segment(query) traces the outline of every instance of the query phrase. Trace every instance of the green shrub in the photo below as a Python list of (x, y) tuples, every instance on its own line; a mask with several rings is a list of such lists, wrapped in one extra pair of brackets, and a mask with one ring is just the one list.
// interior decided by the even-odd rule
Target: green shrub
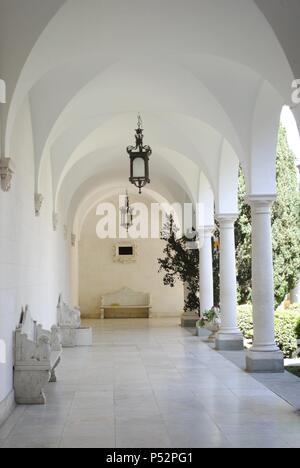
[(292, 358), (295, 354), (297, 350), (297, 339), (295, 330), (297, 322), (299, 318), (299, 314), (292, 311), (286, 311), (276, 312), (275, 317), (275, 339), (278, 346), (281, 350), (286, 358)]
[[(299, 339), (300, 337), (300, 314), (299, 307), (292, 307), (294, 308), (284, 311), (277, 311), (275, 314), (275, 339), (277, 344), (286, 358), (290, 358), (294, 356), (297, 350), (297, 333), (299, 333)], [(238, 325), (243, 334), (246, 339), (253, 339), (253, 330), (252, 305), (238, 306)]]
[(300, 315), (300, 304), (291, 304), (288, 309), (288, 311), (292, 311), (298, 313), (299, 313), (299, 317)]
[(299, 341), (300, 337), (300, 317), (299, 317), (297, 322), (296, 325), (295, 330), (296, 336)]
[(241, 331), (246, 339), (253, 339), (253, 325), (252, 310), (252, 306), (250, 305), (243, 305), (238, 307), (238, 325)]

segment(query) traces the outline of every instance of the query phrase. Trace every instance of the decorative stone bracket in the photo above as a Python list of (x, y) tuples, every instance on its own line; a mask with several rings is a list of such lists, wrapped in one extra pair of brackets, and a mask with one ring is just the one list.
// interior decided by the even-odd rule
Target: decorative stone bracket
[(4, 80), (2, 79), (0, 79), (0, 104), (6, 104), (6, 84)]
[(65, 224), (63, 228), (64, 234), (64, 239), (67, 240), (68, 236), (68, 228)]
[(9, 158), (0, 158), (0, 176), (1, 188), (4, 192), (8, 192), (11, 188), (11, 183), (13, 174), (13, 170), (11, 168), (11, 159)]
[(35, 202), (35, 214), (37, 218), (38, 216), (39, 218), (41, 209), (44, 199), (44, 198), (42, 194), (36, 193), (35, 196), (34, 200)]

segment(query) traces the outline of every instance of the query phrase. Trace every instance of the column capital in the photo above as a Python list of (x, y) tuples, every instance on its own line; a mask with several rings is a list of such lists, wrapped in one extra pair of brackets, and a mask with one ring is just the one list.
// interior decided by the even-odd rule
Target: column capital
[(53, 230), (55, 232), (57, 231), (59, 220), (58, 214), (57, 212), (53, 212), (52, 218)]
[(238, 217), (238, 213), (230, 213), (222, 214), (220, 213), (215, 216), (220, 224), (220, 227), (225, 228), (232, 228)]
[(11, 188), (11, 186), (12, 178), (14, 173), (13, 166), (11, 158), (7, 157), (1, 157), (0, 155), (0, 181), (1, 189), (5, 192), (9, 192)]
[(71, 235), (71, 246), (74, 247), (76, 246), (76, 236), (73, 232)]
[(207, 239), (207, 237), (212, 237), (216, 228), (216, 227), (211, 225), (209, 226), (203, 226), (203, 229), (204, 235)]
[(35, 216), (38, 217), (40, 216), (40, 213), (44, 199), (43, 195), (39, 193), (35, 193), (34, 197), (35, 211)]
[(278, 197), (274, 194), (266, 194), (262, 195), (249, 195), (247, 198), (247, 203), (250, 205), (252, 209), (254, 209), (257, 214), (267, 214), (270, 212), (272, 205), (276, 199)]

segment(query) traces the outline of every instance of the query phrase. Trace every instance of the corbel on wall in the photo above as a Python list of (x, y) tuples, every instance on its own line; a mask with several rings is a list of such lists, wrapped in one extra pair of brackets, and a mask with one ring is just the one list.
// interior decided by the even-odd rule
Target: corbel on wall
[(40, 215), (40, 213), (44, 199), (43, 195), (39, 193), (36, 193), (35, 196), (34, 200), (35, 204), (35, 213), (36, 217), (39, 217)]
[(11, 188), (11, 184), (13, 173), (13, 171), (11, 167), (11, 160), (12, 159), (3, 157), (4, 158), (0, 158), (0, 173), (1, 189), (5, 192), (9, 192)]
[(58, 214), (59, 213), (54, 212), (52, 217), (53, 225), (53, 230), (56, 231), (57, 231), (59, 221)]

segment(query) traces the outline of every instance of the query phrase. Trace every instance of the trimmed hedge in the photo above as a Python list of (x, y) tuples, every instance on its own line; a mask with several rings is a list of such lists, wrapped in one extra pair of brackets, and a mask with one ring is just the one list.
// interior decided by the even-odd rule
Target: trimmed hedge
[(297, 339), (300, 340), (300, 317), (299, 317), (296, 324), (295, 331)]
[(247, 340), (253, 339), (253, 323), (252, 310), (252, 306), (250, 305), (243, 305), (238, 307), (238, 324), (240, 329), (244, 336)]
[[(300, 319), (300, 306), (293, 306), (285, 311), (277, 311), (275, 314), (275, 336), (276, 342), (286, 358), (291, 358), (296, 355), (297, 347), (297, 342), (296, 327)], [(253, 330), (252, 305), (238, 306), (238, 324), (243, 334), (246, 339), (253, 339)]]

